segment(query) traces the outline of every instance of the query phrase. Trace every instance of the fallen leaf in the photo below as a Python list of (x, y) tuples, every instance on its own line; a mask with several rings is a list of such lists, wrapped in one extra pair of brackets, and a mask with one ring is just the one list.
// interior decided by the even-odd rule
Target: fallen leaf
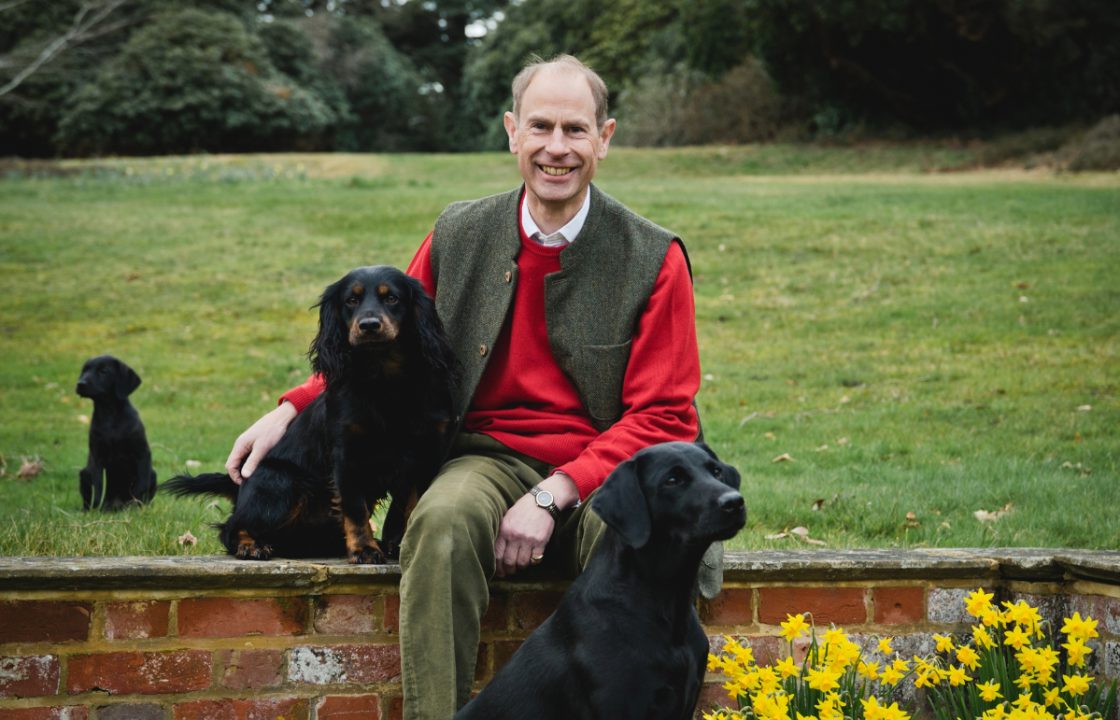
[(87, 415), (81, 414), (77, 416), (78, 423), (89, 426), (90, 422), (90, 417)]
[(850, 440), (846, 437), (841, 437), (843, 438), (839, 438), (836, 442), (837, 445), (844, 446), (848, 444)]
[(772, 432), (766, 432), (763, 436), (765, 439), (772, 440), (776, 439), (776, 435)]
[(789, 533), (785, 532), (781, 532), (779, 533), (766, 535), (764, 539), (770, 540), (774, 540), (783, 539), (789, 537)]
[(43, 462), (37, 458), (25, 458), (22, 458), (21, 468), (17, 471), (16, 477), (21, 480), (30, 480), (43, 472), (44, 468)]
[(1085, 405), (1081, 405), (1076, 409), (1080, 412), (1089, 412), (1092, 410), (1092, 406), (1087, 404)]
[(916, 528), (920, 527), (920, 523), (918, 520), (917, 515), (912, 510), (906, 513), (904, 526), (908, 528)]
[(973, 513), (975, 518), (981, 522), (993, 522), (998, 520), (1012, 511), (1012, 503), (1007, 503), (1003, 508), (994, 511), (978, 510)]
[(789, 453), (784, 453), (774, 458), (771, 463), (790, 462), (794, 462), (794, 460)]
[(197, 538), (188, 530), (183, 534), (178, 537), (178, 544), (185, 546), (193, 546), (197, 544)]
[(825, 444), (820, 446), (815, 449), (815, 452), (825, 452), (829, 450), (829, 445)]
[(201, 467), (202, 463), (199, 461), (191, 459), (185, 460), (185, 467), (189, 470), (195, 471)]
[(813, 501), (811, 508), (812, 511), (820, 511), (823, 507), (826, 502), (826, 500), (822, 498)]

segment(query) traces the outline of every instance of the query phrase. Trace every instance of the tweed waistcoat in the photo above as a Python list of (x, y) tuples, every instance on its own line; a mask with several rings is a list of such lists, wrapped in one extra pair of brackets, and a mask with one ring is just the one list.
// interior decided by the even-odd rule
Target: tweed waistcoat
[[(561, 270), (545, 277), (546, 322), (551, 349), (558, 364), (573, 383), (594, 427), (603, 431), (623, 415), (621, 395), (634, 330), (648, 300), (670, 244), (677, 236), (633, 213), (593, 185), (589, 215), (577, 239), (560, 253)], [(449, 206), (436, 222), (431, 243), (431, 262), (436, 285), (436, 307), (464, 370), (455, 408), (461, 418), (481, 379), (490, 354), (508, 316), (518, 277), (517, 258), (521, 248), (519, 225), (519, 190)]]

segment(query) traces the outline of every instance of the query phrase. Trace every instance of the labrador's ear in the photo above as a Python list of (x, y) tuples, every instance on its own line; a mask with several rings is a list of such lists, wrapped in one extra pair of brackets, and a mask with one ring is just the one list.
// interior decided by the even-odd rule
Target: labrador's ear
[(608, 526), (618, 532), (626, 545), (636, 548), (644, 546), (649, 540), (651, 533), (651, 520), (647, 502), (642, 488), (637, 460), (631, 459), (620, 464), (610, 475), (592, 499), (592, 508)]
[(115, 360), (116, 367), (115, 374), (114, 390), (116, 395), (120, 400), (124, 400), (136, 389), (140, 386), (141, 380), (138, 374), (130, 367), (120, 360)]

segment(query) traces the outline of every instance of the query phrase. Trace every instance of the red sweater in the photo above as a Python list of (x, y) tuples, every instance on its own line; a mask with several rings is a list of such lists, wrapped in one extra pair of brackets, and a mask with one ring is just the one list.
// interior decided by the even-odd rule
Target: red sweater
[[(602, 433), (593, 428), (573, 385), (553, 358), (545, 325), (544, 275), (560, 270), (560, 248), (544, 248), (522, 234), (522, 251), (517, 259), (519, 276), (510, 316), (502, 330), (464, 420), (464, 430), (487, 434), (512, 449), (544, 462), (574, 478), (582, 499), (599, 486), (615, 466), (643, 447), (663, 441), (696, 439), (700, 425), (692, 401), (698, 389), (700, 374), (691, 279), (680, 244), (672, 243), (632, 340), (631, 353), (622, 391), (623, 418)], [(429, 234), (406, 270), (434, 296), (437, 291), (432, 273)], [(301, 410), (324, 388), (321, 378), (315, 376), (282, 396)]]

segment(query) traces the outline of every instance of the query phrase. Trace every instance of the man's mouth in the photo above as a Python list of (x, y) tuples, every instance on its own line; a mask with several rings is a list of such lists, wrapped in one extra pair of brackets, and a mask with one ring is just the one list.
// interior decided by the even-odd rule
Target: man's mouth
[(574, 172), (575, 168), (550, 166), (544, 165), (537, 165), (545, 174), (552, 176), (563, 176), (568, 174)]

